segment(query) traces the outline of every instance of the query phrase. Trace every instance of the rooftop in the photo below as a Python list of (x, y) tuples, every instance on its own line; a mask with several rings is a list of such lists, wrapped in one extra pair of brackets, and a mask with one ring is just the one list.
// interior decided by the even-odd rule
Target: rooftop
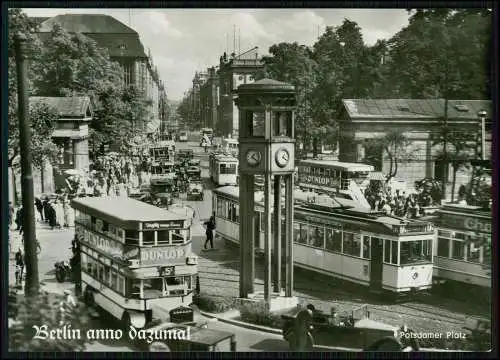
[(186, 220), (186, 217), (170, 211), (127, 197), (107, 197), (103, 198), (88, 197), (82, 198), (74, 199), (71, 204), (73, 208), (80, 210), (87, 209), (98, 209), (98, 211), (115, 218), (125, 221), (135, 221), (139, 222), (154, 221), (165, 221)]
[[(395, 118), (430, 118), (434, 119), (444, 116), (445, 99), (343, 99), (343, 104), (350, 118), (386, 118), (390, 117)], [(491, 119), (492, 109), (492, 102), (489, 100), (448, 100), (448, 117), (455, 119), (477, 119), (480, 111), (486, 111), (488, 119)]]
[(72, 118), (75, 117), (88, 117), (92, 116), (91, 103), (91, 99), (87, 96), (63, 97), (39, 97), (35, 96), (29, 98), (30, 103), (35, 103), (39, 102), (47, 104), (49, 106), (56, 108), (61, 118), (68, 117)]

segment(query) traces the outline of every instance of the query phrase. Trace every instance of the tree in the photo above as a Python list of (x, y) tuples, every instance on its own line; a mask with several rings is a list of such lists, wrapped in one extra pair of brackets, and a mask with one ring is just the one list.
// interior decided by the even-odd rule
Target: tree
[[(336, 120), (340, 116), (343, 110), (342, 98), (366, 98), (370, 97), (375, 80), (380, 78), (378, 72), (380, 60), (379, 53), (364, 44), (360, 28), (356, 22), (346, 19), (337, 28), (327, 27), (325, 32), (314, 45), (312, 57), (317, 62), (317, 84), (312, 95), (314, 102), (312, 106), (315, 123), (318, 127), (328, 125), (333, 131), (333, 136), (338, 137)], [(318, 135), (322, 134), (321, 130)]]
[(383, 156), (384, 151), (389, 159), (389, 170), (386, 179), (387, 182), (398, 174), (398, 166), (401, 161), (406, 161), (412, 159), (412, 153), (416, 151), (416, 149), (411, 149), (411, 142), (400, 130), (393, 130), (385, 134), (382, 138), (374, 139), (367, 141), (366, 147), (372, 149), (368, 157), (369, 162), (378, 161), (382, 161), (382, 159), (376, 159), (372, 154), (377, 152), (373, 150), (376, 149), (384, 150), (379, 152), (380, 156)]
[(9, 351), (35, 352), (44, 351), (50, 351), (54, 352), (67, 351), (72, 352), (85, 350), (85, 343), (89, 342), (87, 339), (86, 332), (90, 327), (90, 318), (88, 308), (79, 302), (73, 312), (69, 314), (68, 324), (72, 324), (68, 331), (75, 330), (80, 330), (81, 334), (80, 338), (65, 338), (60, 337), (41, 339), (35, 338), (36, 332), (36, 327), (45, 326), (50, 330), (61, 328), (59, 321), (59, 303), (63, 297), (44, 292), (37, 295), (32, 298), (26, 298), (22, 295), (18, 295), (16, 289), (11, 288), (9, 292), (9, 302), (8, 300), (9, 318)]
[(256, 78), (268, 78), (289, 83), (295, 86), (297, 96), (296, 121), (295, 125), (296, 129), (296, 137), (300, 138), (305, 145), (316, 135), (310, 130), (315, 129), (313, 117), (312, 100), (312, 95), (317, 85), (317, 64), (312, 58), (312, 53), (310, 49), (304, 45), (300, 45), (296, 42), (292, 43), (282, 43), (273, 45), (269, 49), (270, 56), (266, 56), (261, 59), (264, 65), (263, 71)]
[[(474, 139), (472, 140), (469, 132), (459, 130), (451, 131), (442, 124), (439, 131), (431, 134), (432, 145), (444, 147), (445, 143), (450, 148), (446, 151), (448, 158), (452, 165), (453, 171), (451, 201), (454, 201), (456, 182), (456, 177), (457, 173), (461, 168), (470, 166), (470, 163), (472, 150), (475, 148)], [(441, 156), (445, 151), (441, 150)]]
[[(8, 20), (9, 24), (8, 33), (8, 127), (9, 134), (8, 143), (8, 167), (19, 166), (18, 157), (20, 153), (19, 144), (18, 94), (14, 42), (14, 38), (17, 33), (21, 33), (25, 35), (27, 39), (28, 71), (28, 77), (27, 82), (29, 95), (34, 95), (33, 80), (37, 78), (38, 74), (38, 64), (40, 60), (41, 48), (42, 50), (40, 41), (36, 35), (37, 25), (19, 9), (8, 9)], [(29, 119), (31, 126), (31, 149), (33, 160), (33, 166), (40, 167), (43, 163), (43, 158), (54, 158), (56, 149), (51, 139), (51, 135), (58, 117), (56, 110), (45, 105), (41, 104), (32, 104), (29, 108)]]

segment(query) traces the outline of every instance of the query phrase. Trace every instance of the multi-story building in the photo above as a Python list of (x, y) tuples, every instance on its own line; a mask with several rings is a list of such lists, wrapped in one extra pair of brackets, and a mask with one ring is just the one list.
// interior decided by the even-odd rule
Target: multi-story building
[(208, 78), (208, 72), (196, 72), (194, 77), (192, 81), (191, 104), (193, 120), (192, 124), (199, 124), (199, 128), (203, 127), (202, 113), (204, 109), (204, 105), (202, 104), (200, 95), (202, 86), (205, 84)]
[(151, 54), (146, 54), (138, 33), (128, 26), (108, 15), (94, 14), (66, 14), (48, 18), (36, 18), (40, 25), (39, 34), (42, 40), (49, 38), (53, 25), (57, 23), (69, 33), (81, 33), (95, 41), (99, 47), (107, 49), (112, 60), (118, 62), (123, 70), (123, 82), (124, 86), (134, 85), (144, 94), (145, 98), (151, 100), (150, 109), (150, 123), (147, 130), (159, 129), (161, 119), (159, 113), (160, 106), (159, 101), (164, 91), (156, 68), (153, 64)]
[(200, 88), (200, 97), (201, 117), (201, 121), (202, 127), (206, 127), (214, 129), (217, 129), (218, 117), (219, 95), (218, 91), (219, 87), (219, 80), (216, 67), (212, 67), (208, 69), (208, 75), (207, 80)]
[(255, 47), (239, 55), (232, 54), (231, 58), (227, 58), (226, 52), (220, 59), (218, 75), (219, 88), (218, 93), (219, 101), (217, 121), (217, 130), (225, 135), (230, 135), (233, 137), (238, 137), (239, 117), (238, 107), (235, 105), (234, 100), (237, 96), (236, 92), (239, 85), (255, 82), (255, 75), (258, 70), (264, 68), (258, 54), (258, 47)]
[[(366, 162), (368, 158), (376, 159), (374, 164), (377, 170), (387, 173), (391, 167), (391, 159), (386, 150), (374, 146), (370, 139), (382, 138), (391, 130), (400, 131), (408, 141), (408, 146), (394, 154), (398, 157), (397, 178), (405, 181), (412, 186), (415, 181), (426, 177), (448, 182), (452, 180), (452, 163), (454, 150), (453, 140), (448, 140), (448, 161), (443, 158), (443, 145), (434, 143), (433, 138), (442, 131), (445, 103), (445, 99), (343, 99), (344, 110), (338, 121), (340, 129), (339, 144), (339, 160), (347, 162)], [(471, 147), (481, 143), (481, 116), (485, 116), (485, 159), (491, 159), (491, 133), (492, 105), (490, 100), (448, 100), (448, 117), (449, 139), (453, 139), (453, 133), (458, 131), (470, 133)], [(468, 182), (470, 174), (463, 169), (458, 171), (456, 181), (457, 187)], [(478, 159), (481, 150), (470, 149), (461, 155), (468, 159)]]

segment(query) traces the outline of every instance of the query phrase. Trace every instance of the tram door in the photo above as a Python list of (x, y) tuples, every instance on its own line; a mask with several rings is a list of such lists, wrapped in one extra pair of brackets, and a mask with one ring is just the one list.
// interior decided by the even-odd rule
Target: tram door
[(382, 289), (382, 284), (383, 262), (383, 240), (375, 237), (371, 237), (371, 255), (370, 284), (370, 288), (377, 291)]

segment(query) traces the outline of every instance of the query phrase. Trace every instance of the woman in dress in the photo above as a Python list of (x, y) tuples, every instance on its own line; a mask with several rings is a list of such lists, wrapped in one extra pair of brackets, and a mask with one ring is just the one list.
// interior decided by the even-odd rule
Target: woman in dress
[(61, 199), (56, 200), (56, 201), (54, 205), (54, 209), (56, 213), (56, 223), (61, 229), (64, 224), (64, 209), (62, 204)]

